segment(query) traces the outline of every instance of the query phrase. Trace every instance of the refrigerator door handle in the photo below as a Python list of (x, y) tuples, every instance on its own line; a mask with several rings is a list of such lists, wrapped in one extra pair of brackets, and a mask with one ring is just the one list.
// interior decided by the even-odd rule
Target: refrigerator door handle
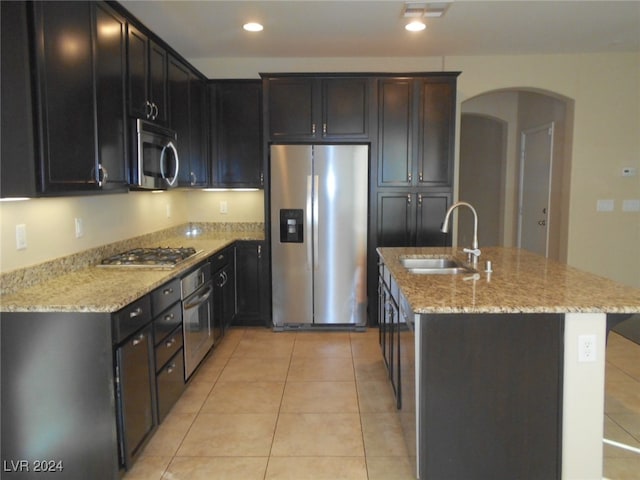
[(307, 179), (307, 193), (306, 198), (307, 202), (306, 209), (305, 228), (307, 232), (306, 235), (307, 237), (305, 241), (306, 245), (307, 255), (307, 265), (310, 271), (312, 269), (313, 251), (312, 249), (313, 247), (312, 241), (309, 235), (313, 235), (312, 230), (312, 225), (313, 217), (312, 219), (313, 197), (313, 193), (312, 176), (308, 174)]
[(315, 271), (319, 265), (319, 240), (318, 225), (319, 213), (318, 209), (319, 203), (319, 195), (318, 191), (319, 185), (319, 176), (314, 174), (313, 197), (313, 241), (313, 247), (314, 269)]
[(318, 257), (320, 256), (318, 233), (318, 186), (320, 182), (320, 178), (318, 175), (314, 175), (313, 178), (313, 268), (317, 269), (320, 262)]

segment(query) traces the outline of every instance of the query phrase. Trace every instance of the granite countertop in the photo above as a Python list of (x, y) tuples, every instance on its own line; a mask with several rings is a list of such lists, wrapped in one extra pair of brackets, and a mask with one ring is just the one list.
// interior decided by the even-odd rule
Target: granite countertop
[(115, 312), (170, 280), (180, 275), (218, 251), (238, 240), (264, 240), (264, 232), (236, 232), (207, 233), (194, 237), (179, 235), (162, 239), (161, 247), (194, 247), (199, 253), (171, 269), (100, 267), (93, 265), (68, 273), (63, 274), (29, 287), (4, 295), (0, 299), (0, 312)]
[[(556, 261), (516, 248), (492, 247), (483, 248), (476, 275), (459, 274), (423, 275), (410, 273), (399, 263), (403, 255), (434, 256), (447, 255), (466, 261), (466, 257), (461, 248), (421, 248), (389, 247), (377, 249), (382, 261), (396, 280), (398, 286), (415, 314), (442, 313), (614, 313), (627, 314), (640, 313), (640, 289), (620, 284), (609, 279), (585, 272)], [(483, 271), (487, 260), (491, 260), (493, 272), (489, 274)]]

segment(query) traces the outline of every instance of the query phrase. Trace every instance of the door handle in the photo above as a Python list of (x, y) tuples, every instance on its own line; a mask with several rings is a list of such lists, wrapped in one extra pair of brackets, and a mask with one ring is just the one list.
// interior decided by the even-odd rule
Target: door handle
[(538, 225), (543, 226), (547, 225), (546, 224), (546, 221), (544, 220), (540, 220), (539, 222), (538, 220)]

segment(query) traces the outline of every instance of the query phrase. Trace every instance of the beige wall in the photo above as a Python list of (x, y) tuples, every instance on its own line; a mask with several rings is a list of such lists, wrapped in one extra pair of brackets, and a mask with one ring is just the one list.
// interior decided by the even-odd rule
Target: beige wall
[[(0, 202), (0, 216), (2, 223), (0, 234), (0, 271), (5, 272), (35, 264), (91, 248), (164, 229), (187, 222), (263, 222), (264, 213), (263, 192), (197, 192), (175, 190), (161, 193), (141, 192), (132, 192), (125, 194), (37, 199), (20, 202)], [(16, 250), (15, 228), (19, 223), (27, 226), (27, 250)], [(82, 218), (85, 232), (84, 237), (75, 238), (75, 218)], [(220, 214), (220, 201), (227, 201), (227, 214)]]
[[(640, 167), (640, 53), (629, 54), (551, 55), (424, 58), (334, 58), (284, 59), (262, 58), (230, 59), (189, 59), (210, 78), (258, 78), (258, 72), (307, 71), (312, 72), (351, 71), (462, 71), (458, 85), (458, 102), (489, 91), (513, 88), (528, 88), (548, 90), (575, 100), (570, 207), (568, 234), (568, 262), (576, 267), (602, 275), (624, 283), (640, 287), (640, 213), (622, 213), (622, 200), (640, 198), (640, 175), (624, 179), (620, 173), (623, 166)], [(78, 199), (34, 200), (30, 202), (69, 202), (70, 206), (54, 215), (40, 213), (40, 208), (3, 204), (0, 208), (2, 220), (2, 269), (7, 270), (68, 253), (68, 242), (76, 252), (81, 242), (73, 238), (73, 212), (66, 209), (87, 208), (87, 216), (101, 219), (106, 214), (109, 221), (96, 221), (92, 242), (120, 235), (129, 230), (135, 235), (140, 229), (137, 224), (155, 223), (154, 217), (143, 212), (147, 203), (162, 213), (165, 200), (137, 196), (153, 194), (144, 192), (114, 197), (82, 197)], [(216, 217), (214, 204), (210, 210), (202, 206), (200, 196), (181, 198), (184, 192), (170, 192), (176, 203), (174, 218), (158, 221), (157, 230), (169, 223), (189, 220), (187, 210), (193, 201), (198, 215)], [(28, 224), (29, 253), (15, 251), (15, 223), (24, 223), (16, 209), (26, 208), (34, 217)], [(616, 212), (598, 214), (595, 207), (598, 199), (615, 199)], [(58, 238), (58, 230), (66, 234), (56, 242), (46, 241), (47, 235)], [(114, 206), (126, 217), (120, 222)], [(246, 213), (252, 216), (261, 208)], [(52, 244), (60, 242), (60, 246), (52, 249)], [(40, 224), (49, 226), (42, 231)]]

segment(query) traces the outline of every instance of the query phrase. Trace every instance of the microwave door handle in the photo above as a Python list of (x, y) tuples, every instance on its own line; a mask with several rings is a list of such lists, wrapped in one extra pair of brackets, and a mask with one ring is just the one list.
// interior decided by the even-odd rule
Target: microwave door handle
[[(160, 164), (160, 169), (161, 177), (166, 180), (169, 186), (173, 186), (178, 178), (179, 164), (179, 159), (177, 150), (171, 141), (165, 146), (164, 146), (161, 153)], [(172, 177), (168, 178), (165, 171), (165, 163), (166, 151), (169, 147), (173, 152), (176, 164), (175, 171)]]

